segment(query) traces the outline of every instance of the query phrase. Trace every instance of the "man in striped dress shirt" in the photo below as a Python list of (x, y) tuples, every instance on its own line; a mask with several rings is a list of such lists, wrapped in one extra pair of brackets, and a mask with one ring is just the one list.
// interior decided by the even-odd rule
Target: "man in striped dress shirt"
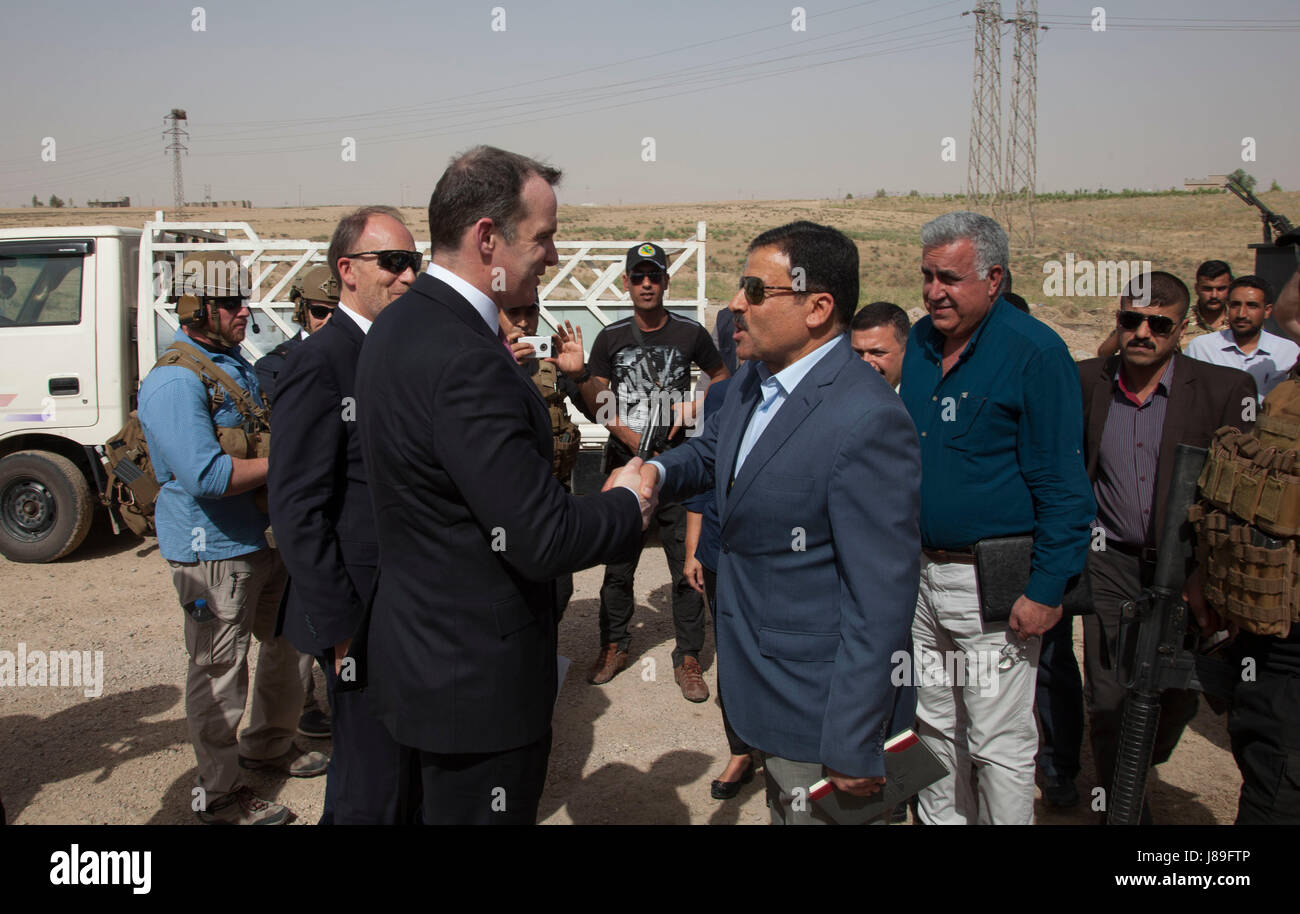
[[(1088, 567), (1096, 614), (1084, 618), (1086, 687), (1085, 693), (1099, 786), (1111, 790), (1125, 694), (1113, 670), (1121, 603), (1135, 597), (1150, 582), (1166, 505), (1166, 490), (1178, 442), (1206, 448), (1217, 429), (1228, 424), (1247, 431), (1254, 426), (1256, 384), (1246, 372), (1190, 359), (1179, 352), (1180, 335), (1185, 330), (1190, 296), (1186, 285), (1168, 272), (1155, 272), (1138, 278), (1122, 298), (1116, 318), (1120, 354), (1079, 363), (1084, 413), (1086, 463), (1098, 509)], [(1167, 761), (1198, 704), (1195, 692), (1166, 691), (1152, 761)]]

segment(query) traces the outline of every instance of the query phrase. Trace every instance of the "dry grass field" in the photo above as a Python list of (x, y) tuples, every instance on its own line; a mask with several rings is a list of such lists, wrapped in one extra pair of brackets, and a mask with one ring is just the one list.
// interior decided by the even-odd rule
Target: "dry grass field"
[[(1032, 249), (1013, 242), (1011, 267), (1017, 292), (1040, 307), (1033, 313), (1053, 327), (1079, 357), (1091, 354), (1110, 328), (1113, 297), (1051, 297), (1043, 294), (1044, 264), (1072, 254), (1076, 260), (1150, 261), (1155, 269), (1170, 270), (1190, 284), (1196, 265), (1207, 259), (1226, 259), (1238, 274), (1253, 271), (1253, 258), (1246, 245), (1262, 240), (1257, 213), (1226, 192), (1219, 194), (1181, 194), (1040, 201), (1036, 209), (1036, 243)], [(697, 220), (707, 223), (707, 292), (713, 310), (723, 305), (732, 295), (748, 241), (761, 231), (794, 219), (808, 219), (836, 226), (858, 242), (862, 267), (862, 303), (884, 298), (899, 304), (916, 316), (921, 314), (919, 275), (919, 228), (940, 213), (965, 206), (960, 199), (896, 197), (882, 199), (757, 201), (615, 206), (561, 206), (559, 240), (682, 240), (694, 236)], [(324, 206), (240, 209), (187, 209), (184, 219), (246, 221), (262, 236), (327, 240), (336, 222), (350, 207)], [(0, 209), (0, 226), (108, 224), (139, 227), (154, 215), (151, 209)], [(1300, 220), (1300, 192), (1261, 193), (1261, 199), (1274, 210)], [(402, 209), (417, 238), (428, 236), (422, 207)], [(694, 275), (682, 273), (678, 284), (694, 287)]]

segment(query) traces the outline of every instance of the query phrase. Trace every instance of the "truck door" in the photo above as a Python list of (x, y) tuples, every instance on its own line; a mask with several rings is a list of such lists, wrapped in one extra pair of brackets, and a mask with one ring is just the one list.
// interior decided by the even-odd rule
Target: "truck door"
[(96, 380), (94, 239), (53, 239), (42, 241), (0, 241), (0, 439), (21, 432), (44, 432), (95, 425), (98, 420)]

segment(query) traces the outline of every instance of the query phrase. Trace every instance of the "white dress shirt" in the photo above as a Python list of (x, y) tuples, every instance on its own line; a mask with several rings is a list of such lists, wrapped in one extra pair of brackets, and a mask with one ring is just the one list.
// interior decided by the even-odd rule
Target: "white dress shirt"
[(476, 287), (443, 266), (431, 262), (426, 271), (429, 275), (444, 282), (465, 298), (474, 309), (483, 319), (494, 336), (500, 336), (500, 327), (497, 307), (490, 297)]
[(373, 321), (363, 317), (341, 301), (336, 306), (341, 310), (359, 327), (364, 335), (368, 334), (369, 330), (373, 324)]
[(1188, 345), (1184, 354), (1202, 361), (1247, 371), (1255, 380), (1260, 401), (1285, 378), (1300, 356), (1300, 346), (1277, 335), (1261, 330), (1257, 347), (1247, 354), (1239, 348), (1230, 328), (1196, 337)]

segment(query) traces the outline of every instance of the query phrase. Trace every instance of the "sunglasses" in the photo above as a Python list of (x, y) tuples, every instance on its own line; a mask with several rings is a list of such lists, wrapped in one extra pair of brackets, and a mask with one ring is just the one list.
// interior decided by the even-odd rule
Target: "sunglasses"
[(661, 271), (648, 271), (644, 272), (633, 272), (629, 274), (629, 280), (632, 285), (641, 285), (645, 279), (649, 279), (654, 284), (661, 284), (664, 278), (664, 273)]
[(762, 279), (754, 276), (741, 276), (738, 287), (744, 291), (747, 302), (752, 305), (761, 304), (766, 298), (771, 296), (775, 293), (805, 294), (808, 290), (797, 290), (793, 287), (766, 285)]
[(349, 258), (356, 258), (368, 255), (375, 255), (380, 268), (394, 274), (400, 274), (408, 268), (418, 273), (424, 255), (420, 251), (398, 250), (376, 250), (374, 251), (364, 251), (343, 255)]
[(334, 310), (333, 306), (313, 304), (308, 304), (308, 310), (311, 316), (319, 320), (322, 320), (332, 315)]
[(239, 297), (222, 297), (220, 298), (213, 298), (208, 300), (223, 310), (235, 313), (239, 312), (246, 304), (246, 300)]
[(1154, 314), (1147, 314), (1134, 310), (1122, 310), (1117, 313), (1117, 322), (1119, 327), (1126, 331), (1136, 331), (1144, 321), (1148, 324), (1151, 334), (1158, 336), (1167, 336), (1172, 332), (1177, 322), (1172, 318), (1164, 315)]

